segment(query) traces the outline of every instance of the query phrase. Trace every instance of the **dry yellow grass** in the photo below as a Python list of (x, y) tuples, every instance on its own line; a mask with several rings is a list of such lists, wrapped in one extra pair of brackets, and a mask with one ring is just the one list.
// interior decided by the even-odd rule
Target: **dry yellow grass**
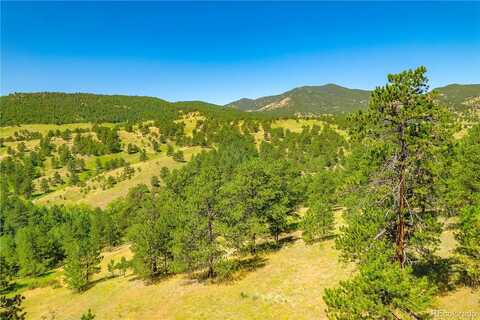
[(196, 126), (196, 125), (199, 120), (203, 120), (207, 119), (203, 116), (202, 116), (197, 112), (192, 112), (185, 115), (179, 120), (176, 122), (182, 122), (185, 124), (185, 128), (184, 128), (186, 137), (187, 136), (192, 136), (193, 130)]
[[(324, 289), (337, 286), (340, 281), (351, 277), (355, 269), (353, 265), (339, 262), (339, 252), (335, 249), (333, 240), (307, 245), (300, 238), (300, 231), (291, 235), (296, 239), (288, 243), (279, 251), (267, 253), (262, 256), (262, 262), (256, 269), (240, 273), (233, 282), (221, 283), (201, 283), (185, 274), (181, 274), (170, 277), (153, 284), (147, 284), (137, 278), (129, 271), (126, 276), (109, 277), (107, 266), (111, 259), (117, 261), (123, 256), (129, 259), (132, 254), (127, 244), (104, 253), (104, 258), (101, 265), (102, 272), (94, 276), (92, 288), (81, 294), (74, 293), (65, 287), (57, 288), (47, 287), (22, 292), (26, 296), (25, 309), (28, 313), (28, 319), (39, 319), (55, 315), (55, 319), (77, 319), (90, 307), (99, 319), (127, 319), (131, 320), (158, 319), (326, 319), (325, 310), (326, 306), (323, 300)], [(467, 288), (461, 288), (438, 298), (432, 310), (480, 312), (480, 304), (478, 293)], [(442, 246), (448, 247), (446, 252), (450, 252), (455, 245), (448, 232), (442, 235)], [(341, 208), (335, 212), (338, 225), (342, 225)], [(302, 207), (299, 213), (304, 213), (307, 209)], [(57, 270), (57, 277), (61, 277), (61, 270)]]
[(84, 293), (76, 294), (65, 288), (40, 288), (25, 292), (26, 299), (25, 306), (30, 319), (39, 319), (52, 313), (56, 314), (56, 319), (77, 319), (90, 307), (99, 319), (280, 319), (325, 319), (325, 305), (322, 298), (324, 288), (334, 286), (342, 279), (347, 278), (352, 267), (342, 266), (337, 262), (338, 254), (333, 248), (332, 241), (306, 246), (300, 239), (277, 252), (266, 254), (264, 266), (254, 271), (245, 273), (240, 279), (232, 283), (203, 284), (191, 279), (186, 275), (177, 275), (154, 284), (148, 285), (129, 274), (125, 278), (121, 276), (105, 280), (107, 262), (113, 258), (117, 260), (123, 255), (128, 257), (130, 253), (127, 247), (105, 254), (102, 271), (93, 287)]
[(476, 313), (476, 317), (469, 318), (465, 317), (462, 319), (480, 319), (480, 295), (479, 290), (475, 291), (470, 288), (459, 288), (455, 290), (439, 297), (434, 305), (433, 310), (438, 310), (452, 312), (469, 312)]
[[(92, 309), (99, 319), (105, 320), (116, 319), (142, 320), (151, 319), (326, 319), (325, 310), (326, 306), (322, 298), (325, 288), (335, 287), (338, 282), (351, 276), (354, 268), (338, 262), (338, 252), (333, 248), (333, 240), (306, 246), (301, 239), (288, 244), (279, 251), (265, 254), (263, 265), (253, 271), (245, 272), (235, 282), (208, 284), (199, 282), (184, 274), (176, 275), (153, 284), (147, 284), (136, 278), (130, 271), (125, 277), (121, 276), (110, 278), (107, 271), (107, 264), (113, 258), (116, 262), (123, 256), (130, 258), (132, 253), (126, 245), (104, 254), (101, 273), (94, 277), (94, 287), (81, 294), (76, 294), (65, 288), (41, 288), (23, 292), (26, 297), (25, 309), (28, 313), (28, 319), (40, 319), (55, 314), (56, 319), (79, 319), (80, 315), (88, 309)], [(480, 312), (479, 293), (466, 288), (461, 288), (437, 299), (434, 310)]]

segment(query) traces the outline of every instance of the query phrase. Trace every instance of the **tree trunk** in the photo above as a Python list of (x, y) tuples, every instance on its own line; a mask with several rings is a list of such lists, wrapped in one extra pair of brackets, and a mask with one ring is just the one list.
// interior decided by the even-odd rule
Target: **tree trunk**
[(404, 267), (406, 259), (406, 254), (405, 250), (406, 246), (405, 238), (406, 234), (405, 225), (405, 162), (407, 155), (406, 143), (403, 136), (404, 134), (404, 129), (403, 124), (399, 126), (400, 141), (401, 151), (399, 161), (400, 162), (398, 172), (399, 183), (397, 199), (398, 203), (397, 210), (396, 240), (396, 258), (402, 268)]
[(164, 273), (166, 274), (168, 273), (167, 262), (167, 255), (168, 254), (164, 253)]
[[(213, 244), (214, 239), (213, 230), (213, 219), (210, 213), (209, 212), (208, 219), (208, 235), (209, 245), (212, 246)], [(212, 253), (211, 252), (208, 258), (208, 268), (207, 277), (209, 277), (209, 278), (214, 276), (213, 259), (214, 258)]]
[(252, 237), (252, 247), (251, 252), (252, 254), (256, 254), (256, 234), (254, 233)]
[(150, 262), (151, 266), (150, 265), (151, 275), (154, 276), (156, 275), (158, 270), (157, 265), (157, 261), (155, 256), (154, 258), (152, 258)]

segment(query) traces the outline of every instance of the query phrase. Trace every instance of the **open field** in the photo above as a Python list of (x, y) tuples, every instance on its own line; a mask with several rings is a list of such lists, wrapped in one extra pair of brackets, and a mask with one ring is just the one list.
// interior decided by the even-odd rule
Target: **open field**
[(38, 288), (24, 293), (27, 299), (25, 305), (30, 319), (35, 319), (55, 313), (58, 319), (76, 319), (90, 307), (100, 319), (289, 319), (323, 319), (325, 306), (322, 297), (324, 288), (334, 286), (339, 281), (348, 277), (352, 269), (338, 263), (338, 253), (334, 250), (332, 241), (306, 246), (300, 239), (286, 245), (280, 251), (265, 254), (254, 271), (244, 271), (239, 280), (229, 283), (204, 284), (191, 279), (186, 275), (179, 275), (148, 285), (129, 274), (125, 277), (119, 276), (105, 281), (107, 261), (112, 258), (118, 259), (123, 255), (128, 257), (129, 251), (127, 247), (123, 247), (112, 253), (106, 255), (98, 280), (91, 289), (81, 294), (76, 294), (65, 288)]
[[(90, 307), (99, 319), (325, 319), (325, 304), (322, 298), (324, 289), (335, 286), (340, 281), (349, 277), (353, 273), (353, 268), (338, 261), (338, 252), (333, 248), (333, 240), (306, 246), (303, 241), (299, 239), (285, 245), (281, 250), (263, 255), (256, 269), (244, 272), (233, 282), (208, 284), (199, 282), (186, 275), (177, 275), (160, 281), (154, 284), (146, 284), (129, 272), (126, 277), (120, 276), (109, 278), (106, 268), (107, 263), (112, 259), (119, 260), (121, 256), (130, 257), (131, 253), (126, 245), (104, 254), (101, 273), (95, 277), (94, 286), (84, 293), (76, 294), (65, 288), (40, 288), (24, 292), (26, 298), (25, 307), (29, 315), (28, 319), (39, 319), (43, 316), (56, 315), (56, 319), (77, 319)], [(434, 309), (450, 311), (471, 311), (480, 312), (480, 303), (478, 293), (466, 288), (459, 289), (437, 298)]]

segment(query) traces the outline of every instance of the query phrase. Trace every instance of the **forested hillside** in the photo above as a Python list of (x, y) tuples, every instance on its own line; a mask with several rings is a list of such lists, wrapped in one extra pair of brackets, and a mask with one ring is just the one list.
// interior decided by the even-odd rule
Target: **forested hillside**
[(228, 104), (225, 106), (247, 111), (254, 111), (273, 112), (279, 114), (295, 114), (295, 113), (307, 115), (314, 114), (329, 114), (346, 113), (367, 107), (370, 94), (370, 92), (365, 90), (351, 89), (332, 84), (328, 84), (323, 86), (307, 86), (296, 88), (279, 95), (264, 97), (256, 99), (242, 99)]
[(447, 86), (438, 88), (435, 90), (439, 93), (438, 97), (441, 102), (457, 110), (462, 111), (467, 109), (471, 109), (480, 110), (480, 84), (463, 85), (457, 84), (452, 84)]
[(185, 113), (197, 111), (201, 111), (206, 114), (214, 112), (217, 117), (227, 116), (234, 117), (237, 112), (230, 110), (226, 110), (215, 105), (198, 101), (172, 103), (158, 98), (135, 96), (109, 95), (102, 95), (83, 93), (60, 93), (43, 92), (39, 93), (17, 93), (0, 97), (0, 126), (34, 123), (57, 124), (89, 122), (97, 123), (106, 122), (144, 121), (148, 120), (175, 119), (180, 111)]
[[(221, 108), (203, 104), (171, 103), (151, 98), (86, 95), (40, 94), (6, 96), (9, 119), (3, 123), (45, 123), (0, 127), (0, 206), (0, 262), (1, 318), (26, 312), (26, 319), (254, 319), (370, 319), (407, 320), (432, 318), (437, 310), (479, 312), (480, 258), (480, 127), (478, 118), (467, 123), (441, 103), (428, 89), (425, 67), (387, 76), (389, 81), (372, 92), (368, 107), (344, 117), (284, 118)], [(66, 115), (49, 118), (56, 107), (66, 107)], [(32, 112), (29, 103), (50, 115), (36, 118), (38, 111)]]
[[(279, 95), (263, 97), (256, 99), (241, 99), (228, 104), (225, 106), (246, 111), (265, 112), (281, 115), (300, 115), (339, 114), (366, 109), (370, 99), (371, 91), (365, 90), (351, 89), (332, 84), (328, 84), (323, 86), (306, 86), (293, 89)], [(480, 109), (480, 85), (473, 84), (467, 85), (454, 84), (448, 86), (437, 88), (439, 102), (448, 106), (457, 111), (463, 111), (469, 109)]]

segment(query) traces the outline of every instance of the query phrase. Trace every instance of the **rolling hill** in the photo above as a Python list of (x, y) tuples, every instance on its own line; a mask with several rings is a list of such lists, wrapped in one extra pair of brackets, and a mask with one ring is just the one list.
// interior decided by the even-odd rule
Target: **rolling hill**
[[(370, 91), (366, 90), (353, 89), (347, 88), (333, 84), (329, 84), (321, 86), (307, 86), (299, 87), (278, 95), (262, 97), (257, 99), (250, 99), (244, 98), (225, 105), (228, 107), (250, 112), (267, 112), (281, 114), (300, 114), (304, 115), (317, 114), (333, 114), (346, 113), (366, 108), (370, 95)], [(468, 108), (480, 108), (480, 84), (467, 85), (454, 84), (435, 89), (438, 93), (439, 101), (446, 104), (454, 109), (462, 111)]]
[[(244, 98), (225, 105), (225, 107), (200, 101), (171, 102), (154, 97), (115, 95), (104, 95), (84, 93), (41, 92), (37, 93), (16, 93), (0, 97), (0, 126), (23, 124), (58, 124), (92, 122), (110, 122), (139, 121), (157, 119), (176, 119), (179, 112), (188, 112), (199, 111), (206, 115), (235, 118), (284, 115), (302, 115), (341, 114), (367, 108), (371, 91), (347, 88), (333, 84), (329, 84), (321, 86), (305, 86), (296, 88), (281, 94), (253, 99)], [(452, 84), (436, 89), (439, 101), (458, 111), (463, 111), (467, 109), (480, 109), (480, 84), (463, 85), (459, 84)]]
[(339, 113), (354, 111), (367, 106), (370, 92), (365, 90), (351, 89), (332, 84), (328, 84), (321, 86), (303, 86), (286, 92), (279, 95), (264, 97), (256, 99), (242, 99), (231, 103), (225, 106), (235, 108), (246, 111), (256, 111), (273, 112), (283, 114), (293, 114), (297, 113), (306, 114), (316, 114)]
[(36, 93), (15, 93), (0, 97), (0, 126), (4, 126), (20, 124), (58, 124), (92, 122), (110, 122), (139, 121), (161, 119), (176, 119), (180, 111), (185, 113), (199, 111), (206, 115), (214, 113), (218, 117), (230, 116), (237, 117), (240, 111), (221, 107), (217, 105), (199, 101), (189, 101), (171, 102), (153, 97), (117, 95), (106, 95), (83, 93), (40, 92)]
[(460, 85), (462, 84), (453, 84), (445, 86), (434, 89), (438, 92), (438, 99), (442, 102), (451, 107), (457, 110), (462, 111), (466, 109), (473, 108), (480, 110), (480, 84)]

